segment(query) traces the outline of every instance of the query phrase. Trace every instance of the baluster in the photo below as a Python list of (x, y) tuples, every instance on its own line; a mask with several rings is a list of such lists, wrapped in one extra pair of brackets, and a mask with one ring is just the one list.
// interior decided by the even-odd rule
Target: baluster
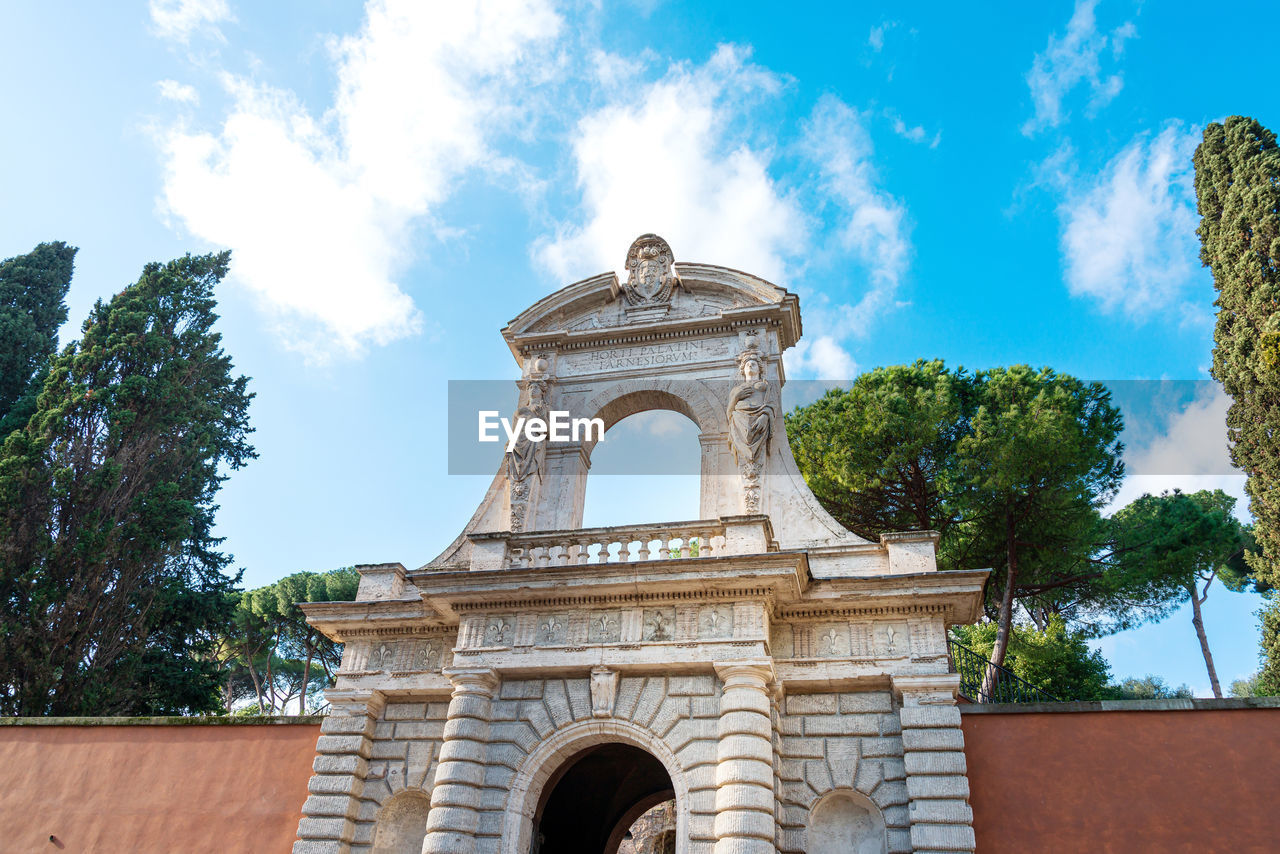
[(540, 546), (535, 549), (538, 569), (548, 566), (550, 559), (550, 548), (546, 546)]
[(576, 543), (577, 550), (576, 561), (578, 565), (585, 565), (590, 561), (589, 550), (591, 544), (591, 540), (578, 540)]
[(713, 553), (712, 535), (708, 532), (702, 532), (698, 534), (699, 554), (700, 557), (710, 557)]
[(569, 562), (569, 549), (572, 547), (568, 544), (562, 544), (555, 547), (556, 552), (554, 561), (554, 565), (558, 567), (566, 566)]
[(602, 564), (607, 563), (609, 559), (609, 549), (612, 543), (607, 540), (603, 540), (600, 544), (601, 548), (597, 557), (597, 563)]
[(682, 544), (680, 550), (680, 558), (689, 558), (691, 555), (691, 537), (686, 531), (681, 538)]
[(518, 547), (510, 550), (510, 566), (513, 568), (525, 568), (527, 565), (527, 548)]
[[(650, 560), (650, 552), (649, 548), (650, 540), (646, 538), (639, 541), (639, 549), (637, 555), (637, 560), (641, 562)], [(647, 535), (639, 535), (644, 537)]]
[(670, 556), (670, 551), (669, 547), (671, 538), (669, 532), (659, 532), (658, 536), (659, 546), (658, 554), (660, 560), (667, 560)]
[(631, 543), (630, 539), (623, 535), (620, 542), (619, 562), (624, 563), (630, 562), (630, 547)]

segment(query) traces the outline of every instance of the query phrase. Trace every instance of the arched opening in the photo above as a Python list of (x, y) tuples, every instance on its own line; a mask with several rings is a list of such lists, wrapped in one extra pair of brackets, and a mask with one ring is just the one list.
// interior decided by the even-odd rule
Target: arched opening
[(645, 811), (639, 818), (635, 819), (624, 834), (617, 848), (617, 854), (675, 854), (676, 846), (676, 812), (674, 799), (668, 799)]
[(628, 415), (608, 427), (603, 440), (594, 445), (586, 486), (583, 528), (700, 519), (701, 454), (698, 425), (683, 413), (669, 409), (652, 409)]
[(397, 794), (387, 801), (378, 812), (372, 850), (374, 854), (420, 854), (426, 831), (427, 816), (430, 810), (430, 798), (426, 793), (414, 790), (406, 790)]
[(546, 781), (535, 818), (531, 854), (616, 854), (625, 834), (636, 820), (653, 806), (673, 799), (675, 795), (672, 781), (663, 763), (646, 751), (629, 744), (610, 742), (589, 747), (569, 757)]
[(887, 839), (885, 823), (878, 807), (862, 794), (851, 790), (837, 790), (826, 795), (811, 807), (806, 834), (806, 854), (884, 854), (887, 850)]

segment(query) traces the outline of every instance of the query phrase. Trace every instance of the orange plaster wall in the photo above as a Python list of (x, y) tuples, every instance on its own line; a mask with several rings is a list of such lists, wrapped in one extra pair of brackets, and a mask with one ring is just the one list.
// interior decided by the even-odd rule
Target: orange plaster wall
[(97, 854), (185, 854), (251, 852), (289, 852), (294, 841), (319, 732), (317, 723), (255, 725), (0, 726), (0, 852), (93, 852)]
[(980, 854), (1052, 852), (1114, 852), (1118, 854), (1137, 852), (1280, 852), (1280, 709), (1177, 711), (1110, 711), (1059, 713), (967, 714), (962, 716), (977, 848)]

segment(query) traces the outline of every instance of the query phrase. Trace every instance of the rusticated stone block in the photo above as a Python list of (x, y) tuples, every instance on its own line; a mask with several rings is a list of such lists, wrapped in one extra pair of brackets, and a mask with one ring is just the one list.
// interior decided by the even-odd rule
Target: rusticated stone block
[(807, 736), (848, 736), (879, 735), (880, 729), (878, 715), (838, 715), (804, 716), (804, 731)]
[(961, 714), (958, 707), (945, 705), (921, 705), (917, 706), (905, 706), (900, 711), (901, 724), (905, 728), (959, 728), (961, 724)]
[(363, 778), (367, 773), (368, 764), (366, 758), (361, 756), (348, 754), (349, 755), (318, 755), (313, 762), (313, 769), (316, 774), (326, 774), (353, 775)]
[(864, 713), (889, 713), (893, 711), (893, 703), (891, 695), (886, 692), (854, 692), (839, 694), (839, 712), (843, 714)]
[(965, 801), (957, 799), (929, 799), (927, 800), (913, 800), (910, 805), (909, 814), (912, 822), (942, 824), (972, 824), (972, 809)]
[(915, 775), (907, 777), (907, 786), (909, 795), (912, 799), (949, 798), (967, 799), (969, 795), (969, 787), (967, 778), (963, 776), (931, 776)]
[(425, 718), (426, 708), (426, 703), (388, 703), (383, 714), (384, 719), (389, 721), (404, 720), (417, 720)]
[(838, 708), (839, 694), (792, 694), (785, 698), (786, 715), (826, 715), (835, 714)]
[(867, 758), (886, 757), (899, 757), (903, 756), (904, 741), (897, 738), (868, 737), (860, 739), (860, 751), (862, 756)]
[(906, 751), (963, 751), (963, 732), (959, 729), (904, 729), (902, 736), (902, 744)]
[(963, 752), (936, 752), (914, 751), (906, 754), (904, 758), (907, 773), (914, 775), (964, 775), (967, 771), (967, 764)]
[(911, 828), (911, 841), (915, 851), (974, 851), (976, 846), (972, 826), (962, 825), (928, 824), (916, 823)]

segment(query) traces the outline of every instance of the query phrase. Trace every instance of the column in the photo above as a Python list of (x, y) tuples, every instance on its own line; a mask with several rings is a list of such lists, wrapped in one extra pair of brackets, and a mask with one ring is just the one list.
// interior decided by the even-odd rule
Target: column
[(723, 684), (718, 731), (714, 833), (717, 839), (713, 854), (774, 854), (776, 834), (774, 772), (769, 686), (773, 678), (772, 662), (766, 660), (715, 664), (715, 669)]
[(478, 825), (480, 800), (485, 768), (485, 757), (489, 735), (493, 694), (498, 682), (496, 674), (489, 668), (449, 668), (443, 671), (451, 680), (454, 686), (438, 760), (438, 767), (431, 795), (431, 807), (427, 822), (427, 831), (422, 850), (423, 854), (472, 854), (475, 849), (475, 833)]
[(901, 698), (900, 716), (909, 802), (910, 832), (913, 850), (924, 852), (972, 852), (975, 848), (971, 809), (968, 803), (969, 791), (960, 712), (956, 704), (959, 676), (955, 674), (893, 676), (894, 690)]
[(329, 689), (326, 694), (331, 710), (322, 723), (313, 767), (314, 775), (310, 780), (293, 854), (345, 854), (349, 851), (367, 768), (376, 721), (385, 705), (386, 697), (381, 691)]

